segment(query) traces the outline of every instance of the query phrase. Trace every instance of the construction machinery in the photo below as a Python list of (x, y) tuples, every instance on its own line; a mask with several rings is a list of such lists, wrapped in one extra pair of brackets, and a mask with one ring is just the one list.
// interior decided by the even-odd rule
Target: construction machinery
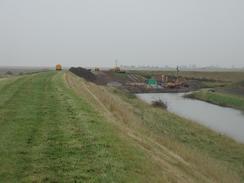
[(62, 69), (62, 68), (61, 64), (57, 64), (56, 67), (56, 71), (61, 71)]
[(113, 72), (122, 73), (126, 73), (124, 72), (126, 71), (122, 70), (121, 69), (118, 65), (118, 61), (116, 58), (115, 63), (115, 67), (113, 68), (112, 69)]

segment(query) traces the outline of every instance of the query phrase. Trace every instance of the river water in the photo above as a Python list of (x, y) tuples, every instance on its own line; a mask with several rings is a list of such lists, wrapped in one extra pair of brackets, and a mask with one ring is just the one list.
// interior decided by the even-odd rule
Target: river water
[(149, 103), (156, 100), (160, 99), (166, 103), (168, 107), (168, 111), (172, 112), (182, 117), (190, 119), (207, 127), (219, 133), (224, 134), (234, 139), (239, 142), (244, 143), (244, 113), (240, 111), (231, 108), (223, 107), (205, 102), (193, 99), (185, 98), (183, 97), (184, 93), (148, 93), (146, 94), (136, 94), (139, 98)]

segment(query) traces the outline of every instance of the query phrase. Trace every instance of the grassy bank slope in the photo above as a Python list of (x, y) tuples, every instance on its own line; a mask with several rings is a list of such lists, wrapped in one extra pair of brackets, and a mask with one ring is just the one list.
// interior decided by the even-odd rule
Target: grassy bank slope
[[(224, 136), (222, 136), (208, 129), (197, 124), (181, 118), (164, 110), (154, 108), (147, 104), (139, 100), (134, 96), (116, 89), (99, 86), (93, 84), (85, 81), (71, 74), (67, 74), (66, 79), (70, 86), (76, 91), (77, 95), (85, 96), (86, 100), (100, 113), (110, 122), (121, 130), (121, 133), (130, 138), (153, 159), (156, 159), (162, 172), (173, 178), (174, 181), (179, 181), (177, 174), (187, 178), (194, 182), (238, 182), (238, 178), (244, 181), (244, 145), (236, 142)], [(193, 178), (198, 178), (198, 180)]]
[(201, 100), (218, 105), (222, 106), (235, 108), (237, 109), (244, 110), (244, 97), (232, 94), (227, 93), (215, 92), (209, 92), (205, 90), (201, 90), (203, 91), (194, 92), (191, 94), (187, 95), (187, 97), (193, 98)]
[(121, 139), (117, 134), (117, 130), (108, 123), (80, 96), (75, 95), (73, 91), (68, 88), (63, 79), (63, 73), (47, 72), (23, 77), (17, 79), (7, 80), (0, 82), (0, 154), (0, 182), (157, 182), (166, 180), (164, 176), (158, 170), (157, 165), (150, 162), (145, 154), (135, 146), (131, 144), (129, 140), (125, 138)]
[(70, 73), (58, 72), (48, 72), (8, 79), (0, 82), (0, 182), (137, 182), (242, 182), (243, 176), (244, 147), (225, 137), (220, 136), (198, 125), (185, 120), (163, 110), (153, 108), (134, 97), (116, 89), (99, 86), (86, 82)]

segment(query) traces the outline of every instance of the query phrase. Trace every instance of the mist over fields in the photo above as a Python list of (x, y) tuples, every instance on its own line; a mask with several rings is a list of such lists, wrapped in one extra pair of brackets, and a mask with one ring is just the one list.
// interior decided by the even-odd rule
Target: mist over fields
[(243, 10), (244, 6), (244, 2), (240, 0), (210, 0), (200, 1), (188, 0), (184, 1), (178, 0), (173, 1), (167, 0), (163, 1), (155, 0), (151, 1), (141, 0), (125, 0), (121, 1), (107, 0), (102, 1), (96, 0), (82, 1), (74, 0), (70, 1), (60, 0), (40, 0), (36, 1), (28, 0), (19, 1), (15, 0), (1, 0), (0, 5), (0, 65), (4, 66), (8, 65), (13, 66), (52, 66), (58, 63), (67, 66), (95, 66), (104, 67), (113, 66), (116, 59), (120, 65), (140, 65), (163, 66), (189, 65), (194, 64), (200, 67), (211, 65), (225, 67), (243, 67), (244, 53), (244, 15)]

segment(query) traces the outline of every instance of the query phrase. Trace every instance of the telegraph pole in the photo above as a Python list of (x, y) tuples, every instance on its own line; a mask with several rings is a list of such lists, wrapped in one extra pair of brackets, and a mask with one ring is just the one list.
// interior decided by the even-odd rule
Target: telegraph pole
[(178, 80), (179, 73), (180, 69), (179, 71), (179, 66), (177, 66), (176, 70), (177, 74), (176, 72), (177, 78)]

